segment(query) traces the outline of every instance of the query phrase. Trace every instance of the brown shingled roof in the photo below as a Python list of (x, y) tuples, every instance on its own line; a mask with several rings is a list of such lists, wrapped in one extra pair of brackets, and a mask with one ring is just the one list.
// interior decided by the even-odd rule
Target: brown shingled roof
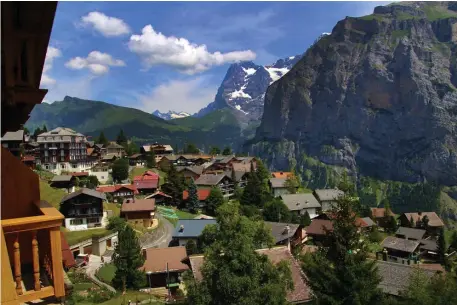
[(178, 247), (158, 248), (151, 248), (145, 249), (146, 253), (146, 259), (144, 265), (140, 268), (146, 272), (159, 273), (166, 273), (167, 262), (169, 271), (185, 271), (189, 269), (188, 265), (181, 262), (187, 257), (186, 248), (182, 246)]
[(443, 227), (444, 225), (443, 221), (440, 218), (435, 212), (422, 212), (421, 214), (417, 213), (404, 213), (404, 214), (407, 218), (409, 221), (412, 217), (415, 223), (417, 223), (420, 219), (421, 221), (424, 216), (427, 216), (429, 220), (428, 225), (428, 226), (433, 227)]
[[(377, 218), (381, 218), (385, 217), (385, 208), (371, 208), (372, 217), (376, 219)], [(395, 215), (390, 209), (390, 215), (388, 216), (395, 216)]]
[(325, 228), (330, 231), (334, 230), (333, 229), (333, 225), (332, 221), (323, 219), (313, 219), (310, 225), (309, 226), (305, 228), (306, 234), (311, 235), (325, 235), (326, 233), (327, 232), (323, 229)]
[[(290, 263), (290, 267), (294, 288), (288, 291), (286, 298), (288, 302), (299, 303), (308, 301), (311, 297), (311, 293), (310, 289), (306, 284), (304, 280), (304, 276), (301, 270), (299, 263), (296, 261), (287, 247), (283, 246), (269, 249), (263, 249), (255, 250), (259, 253), (267, 256), (274, 265), (284, 260)], [(195, 279), (198, 281), (202, 279), (201, 268), (204, 262), (204, 256), (202, 255), (189, 256), (190, 263)]]
[(128, 212), (149, 211), (154, 211), (155, 209), (155, 199), (136, 199), (132, 202), (131, 203), (132, 199), (125, 199), (122, 205), (121, 212), (122, 213)]

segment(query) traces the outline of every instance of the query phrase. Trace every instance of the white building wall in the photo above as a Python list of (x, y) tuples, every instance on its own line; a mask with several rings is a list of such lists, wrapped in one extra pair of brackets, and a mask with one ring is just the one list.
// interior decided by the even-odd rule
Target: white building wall
[(70, 221), (76, 218), (66, 218), (65, 221), (65, 228), (66, 228), (71, 231), (76, 231), (87, 230), (88, 228), (87, 226), (87, 222), (86, 218), (79, 218), (77, 219), (82, 219), (82, 224), (78, 225), (72, 225)]
[(102, 171), (98, 172), (93, 171), (89, 171), (89, 175), (91, 175), (96, 176), (99, 182), (103, 184), (108, 182), (109, 178), (109, 172), (107, 171)]
[(300, 211), (300, 215), (304, 215), (306, 212), (307, 211), (311, 219), (313, 219), (313, 218), (318, 216), (316, 209), (317, 208), (307, 208), (309, 209), (304, 209)]

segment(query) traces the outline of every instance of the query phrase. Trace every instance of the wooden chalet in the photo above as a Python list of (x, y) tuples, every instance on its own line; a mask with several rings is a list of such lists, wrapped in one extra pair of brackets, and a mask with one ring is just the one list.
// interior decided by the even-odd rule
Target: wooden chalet
[[(66, 295), (62, 251), (62, 238), (60, 229), (64, 216), (49, 203), (40, 199), (39, 176), (2, 146), (1, 157), (1, 175), (2, 179), (1, 206), (1, 303), (11, 305), (27, 303), (50, 297), (62, 298)], [(2, 68), (1, 126), (2, 136), (9, 131), (16, 131), (26, 122), (32, 109), (36, 104), (40, 104), (47, 93), (47, 89), (40, 89), (40, 82), (56, 9), (58, 2), (1, 2), (1, 28)]]

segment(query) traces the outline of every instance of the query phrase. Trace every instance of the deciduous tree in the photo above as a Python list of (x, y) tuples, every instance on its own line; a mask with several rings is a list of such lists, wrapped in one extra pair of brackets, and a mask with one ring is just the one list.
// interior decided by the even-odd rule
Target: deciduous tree
[(227, 155), (232, 155), (233, 153), (230, 147), (225, 147), (223, 151), (222, 150), (222, 155), (229, 156)]
[(293, 287), (290, 270), (285, 261), (274, 266), (267, 257), (256, 252), (255, 249), (273, 244), (273, 239), (262, 221), (254, 221), (240, 215), (238, 204), (228, 203), (219, 207), (217, 215), (217, 225), (207, 226), (204, 231), (203, 236), (210, 232), (213, 242), (204, 249), (205, 259), (201, 268), (202, 280), (197, 282), (189, 272), (186, 276), (185, 280), (187, 291), (187, 300), (189, 304), (198, 305), (223, 304), (248, 304), (281, 305), (286, 304), (286, 292)]
[(114, 181), (120, 182), (128, 178), (129, 172), (129, 167), (128, 160), (126, 159), (118, 159), (113, 163), (112, 172), (112, 176)]
[(215, 215), (217, 209), (224, 203), (224, 199), (223, 195), (221, 191), (218, 187), (213, 187), (211, 190), (209, 195), (206, 201), (206, 213), (210, 215)]
[(200, 151), (196, 146), (195, 144), (191, 143), (190, 143), (186, 145), (183, 151), (186, 154), (199, 154), (200, 152)]
[(276, 198), (266, 204), (263, 210), (263, 216), (266, 221), (279, 222), (290, 222), (291, 216), (291, 215), (289, 210), (282, 200), (278, 198)]
[(221, 152), (220, 148), (215, 146), (213, 146), (212, 148), (211, 146), (210, 155), (219, 155)]

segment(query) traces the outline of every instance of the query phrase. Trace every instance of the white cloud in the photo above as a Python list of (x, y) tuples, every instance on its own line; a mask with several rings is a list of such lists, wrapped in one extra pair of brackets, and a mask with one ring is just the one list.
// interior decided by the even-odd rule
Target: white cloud
[(113, 17), (106, 16), (104, 13), (96, 12), (91, 12), (87, 15), (81, 18), (82, 24), (84, 26), (88, 26), (92, 27), (97, 31), (106, 37), (110, 37), (119, 36), (130, 33), (130, 29), (128, 25), (121, 19)]
[(146, 94), (140, 95), (138, 99), (140, 103), (139, 108), (146, 112), (151, 113), (157, 109), (162, 112), (166, 112), (170, 110), (194, 113), (212, 102), (217, 91), (217, 86), (209, 86), (204, 77), (199, 77), (194, 79), (185, 81), (181, 80), (173, 80), (155, 87)]
[(54, 59), (62, 56), (62, 54), (60, 50), (54, 47), (50, 46), (48, 46), (44, 65), (43, 70), (40, 87), (41, 86), (45, 86), (45, 87), (54, 85), (56, 82), (56, 80), (49, 76), (48, 73), (51, 69), (52, 68)]
[(104, 53), (97, 51), (92, 51), (86, 58), (78, 57), (73, 58), (66, 63), (65, 66), (70, 69), (79, 70), (86, 68), (90, 70), (93, 74), (97, 75), (101, 75), (105, 74), (109, 71), (109, 67), (116, 67), (125, 66), (125, 63), (121, 60), (113, 58), (110, 54)]
[(148, 68), (154, 65), (164, 64), (172, 66), (176, 68), (180, 71), (187, 74), (193, 74), (205, 71), (214, 66), (241, 61), (254, 60), (257, 55), (250, 50), (229, 52), (225, 53), (217, 52), (212, 53), (208, 52), (206, 45), (200, 45), (194, 44), (183, 38), (179, 38), (172, 36), (168, 37), (159, 32), (156, 32), (151, 25), (147, 25), (142, 30), (142, 35), (132, 35), (128, 44), (131, 51), (137, 54), (142, 58), (145, 65)]
[(52, 103), (56, 101), (61, 101), (66, 95), (70, 96), (74, 96), (85, 99), (90, 99), (92, 92), (91, 87), (91, 83), (94, 77), (92, 76), (89, 77), (85, 76), (77, 79), (73, 78), (58, 79), (60, 80), (51, 88), (50, 88), (43, 101), (43, 102), (48, 103)]

